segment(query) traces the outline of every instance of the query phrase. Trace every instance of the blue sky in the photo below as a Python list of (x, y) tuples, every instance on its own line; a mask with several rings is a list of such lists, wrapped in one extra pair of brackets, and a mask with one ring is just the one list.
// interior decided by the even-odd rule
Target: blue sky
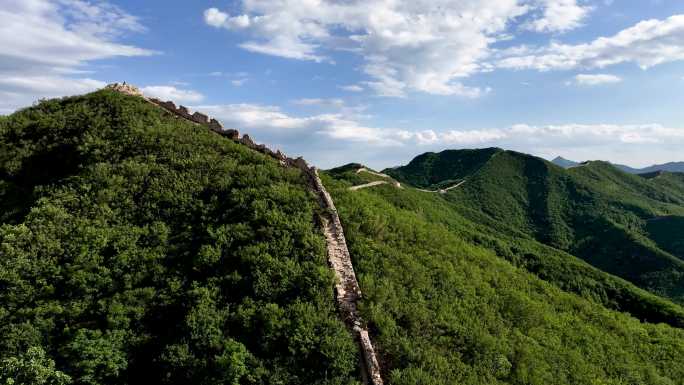
[(84, 93), (123, 79), (141, 87), (146, 94), (175, 101), (214, 115), (228, 127), (235, 128), (291, 155), (301, 155), (320, 167), (330, 167), (354, 161), (378, 168), (403, 164), (420, 153), (451, 148), (503, 147), (550, 158), (560, 155), (576, 160), (601, 159), (637, 166), (684, 159), (681, 149), (684, 144), (684, 2), (672, 0), (623, 1), (619, 0), (361, 0), (103, 1), (69, 0), (0, 0), (0, 45), (5, 47), (0, 55), (0, 113), (7, 114), (38, 99)]

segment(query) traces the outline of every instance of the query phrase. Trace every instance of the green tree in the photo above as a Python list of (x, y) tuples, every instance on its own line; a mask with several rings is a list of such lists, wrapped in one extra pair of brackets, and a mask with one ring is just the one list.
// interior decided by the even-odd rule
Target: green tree
[(16, 357), (5, 358), (0, 361), (0, 383), (4, 385), (66, 385), (71, 384), (71, 378), (67, 375), (55, 369), (55, 364), (53, 360), (47, 357), (43, 349), (39, 347), (31, 347), (26, 353)]

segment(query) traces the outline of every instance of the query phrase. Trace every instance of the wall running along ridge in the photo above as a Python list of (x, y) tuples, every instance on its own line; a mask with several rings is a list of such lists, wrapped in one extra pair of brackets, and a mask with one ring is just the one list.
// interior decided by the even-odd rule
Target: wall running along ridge
[(140, 97), (151, 103), (156, 105), (176, 116), (208, 128), (213, 131), (257, 151), (277, 159), (282, 166), (299, 168), (307, 176), (310, 186), (316, 193), (323, 212), (319, 217), (326, 240), (328, 261), (336, 276), (335, 295), (338, 307), (346, 326), (350, 329), (360, 345), (362, 356), (362, 374), (364, 382), (371, 385), (383, 385), (380, 367), (367, 329), (357, 309), (357, 302), (362, 296), (347, 246), (342, 225), (333, 201), (320, 179), (317, 168), (308, 166), (307, 162), (301, 157), (294, 159), (287, 157), (279, 150), (274, 152), (264, 145), (258, 145), (246, 134), (240, 138), (239, 131), (232, 129), (224, 129), (217, 120), (198, 112), (191, 114), (185, 106), (177, 106), (172, 102), (145, 97), (139, 89), (124, 82), (123, 84), (116, 83), (108, 85), (106, 88), (117, 92)]

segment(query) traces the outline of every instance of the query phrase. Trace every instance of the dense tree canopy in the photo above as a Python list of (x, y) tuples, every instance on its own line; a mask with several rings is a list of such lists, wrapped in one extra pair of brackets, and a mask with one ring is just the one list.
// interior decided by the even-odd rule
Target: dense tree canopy
[[(176, 118), (141, 99), (103, 90), (86, 96), (46, 101), (0, 120), (0, 385), (246, 384), (359, 384), (359, 350), (336, 312), (332, 291), (334, 278), (325, 261), (325, 241), (315, 219), (320, 208), (301, 173), (197, 125)], [(600, 163), (566, 171), (525, 155), (491, 149), (421, 156), (407, 168), (386, 171), (406, 182), (434, 190), (467, 179), (462, 187), (441, 195), (386, 184), (351, 192), (349, 186), (390, 178), (377, 174), (356, 172), (361, 165), (351, 164), (322, 175), (341, 216), (364, 297), (359, 305), (376, 347), (387, 384), (438, 384), (647, 384), (672, 385), (684, 382), (684, 308), (661, 295), (678, 300), (682, 240), (671, 230), (682, 228), (684, 180), (681, 175), (628, 176)], [(610, 266), (625, 255), (645, 256), (640, 266)], [(602, 249), (591, 240), (608, 241)], [(623, 275), (633, 283), (605, 272)]]
[[(369, 322), (391, 384), (682, 384), (684, 372), (684, 330), (657, 321), (684, 326), (682, 308), (590, 266), (576, 257), (538, 242), (523, 232), (512, 232), (483, 216), (475, 223), (460, 213), (462, 209), (448, 196), (386, 185), (355, 191), (347, 189), (360, 175), (338, 168), (325, 181), (339, 210), (364, 294), (362, 313)], [(638, 319), (649, 319), (655, 323), (642, 322)]]
[(441, 183), (465, 179), (466, 183), (445, 195), (461, 213), (475, 221), (492, 220), (498, 227), (527, 234), (548, 245), (568, 252), (603, 270), (628, 280), (645, 289), (684, 305), (684, 252), (679, 244), (684, 238), (679, 224), (684, 218), (684, 179), (681, 174), (661, 173), (655, 177), (630, 175), (605, 162), (591, 162), (566, 170), (537, 157), (499, 149), (453, 150), (421, 155), (405, 166), (385, 171), (401, 181), (420, 186), (437, 186)]
[(326, 266), (324, 240), (314, 225), (314, 212), (318, 207), (299, 170), (281, 168), (277, 162), (200, 127), (172, 117), (140, 99), (105, 91), (86, 96), (45, 102), (0, 120), (0, 356), (1, 384), (330, 384), (355, 384), (358, 373), (357, 347), (337, 316), (332, 293), (333, 276)]

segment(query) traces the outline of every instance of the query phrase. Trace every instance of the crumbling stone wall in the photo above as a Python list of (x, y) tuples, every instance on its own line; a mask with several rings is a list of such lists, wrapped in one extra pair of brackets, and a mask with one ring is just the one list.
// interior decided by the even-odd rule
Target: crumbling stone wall
[(334, 271), (337, 279), (335, 290), (336, 300), (343, 319), (358, 341), (362, 355), (364, 370), (364, 381), (372, 385), (383, 385), (380, 367), (367, 329), (357, 309), (357, 302), (362, 298), (362, 293), (356, 277), (339, 216), (332, 199), (319, 178), (317, 169), (313, 167), (308, 169), (308, 174), (312, 180), (314, 189), (318, 194), (325, 213), (321, 219), (326, 240), (329, 264)]
[(223, 127), (217, 120), (197, 111), (192, 114), (191, 115), (187, 107), (181, 105), (177, 107), (172, 101), (164, 101), (154, 98), (149, 98), (148, 101), (161, 107), (173, 114), (197, 124), (205, 126), (212, 130), (222, 134), (224, 133)]
[[(197, 124), (205, 126), (212, 130), (222, 134), (226, 131), (218, 121), (218, 120), (211, 118), (204, 114), (199, 112), (190, 113), (187, 107), (181, 105), (177, 107), (173, 101), (164, 101), (154, 98), (146, 98), (140, 89), (124, 82), (125, 83), (114, 83), (107, 86), (104, 88), (130, 95), (141, 97), (147, 101), (156, 105), (179, 117), (183, 118)], [(230, 132), (235, 130), (226, 130)]]
[(294, 159), (286, 156), (279, 150), (274, 151), (262, 144), (257, 144), (246, 134), (241, 137), (238, 131), (233, 129), (225, 130), (218, 121), (198, 112), (191, 114), (185, 106), (177, 106), (171, 101), (163, 101), (153, 98), (145, 98), (141, 91), (132, 85), (116, 83), (106, 88), (127, 94), (141, 97), (150, 102), (177, 116), (208, 128), (228, 138), (259, 152), (275, 158), (283, 166), (296, 168), (304, 172), (313, 191), (317, 194), (323, 213), (320, 218), (326, 240), (328, 261), (336, 276), (335, 295), (337, 304), (342, 317), (347, 327), (351, 330), (358, 342), (362, 356), (362, 373), (364, 381), (371, 385), (383, 385), (380, 367), (366, 326), (357, 309), (357, 302), (361, 299), (362, 293), (356, 277), (341, 222), (333, 201), (322, 182), (315, 167), (310, 167), (304, 159), (300, 157)]
[[(303, 171), (308, 178), (312, 189), (317, 195), (323, 211), (321, 222), (326, 241), (328, 261), (336, 276), (335, 295), (337, 304), (342, 318), (357, 340), (362, 354), (362, 370), (364, 382), (373, 385), (383, 385), (379, 363), (366, 326), (357, 309), (357, 302), (362, 298), (362, 293), (356, 277), (340, 219), (332, 198), (325, 188), (318, 174), (318, 168), (310, 167), (304, 159), (300, 157), (295, 159), (289, 158), (279, 151), (274, 152), (264, 145), (257, 145), (247, 134), (237, 141), (250, 148), (275, 158), (284, 166), (297, 168)], [(236, 137), (240, 136), (236, 130), (232, 135)]]

